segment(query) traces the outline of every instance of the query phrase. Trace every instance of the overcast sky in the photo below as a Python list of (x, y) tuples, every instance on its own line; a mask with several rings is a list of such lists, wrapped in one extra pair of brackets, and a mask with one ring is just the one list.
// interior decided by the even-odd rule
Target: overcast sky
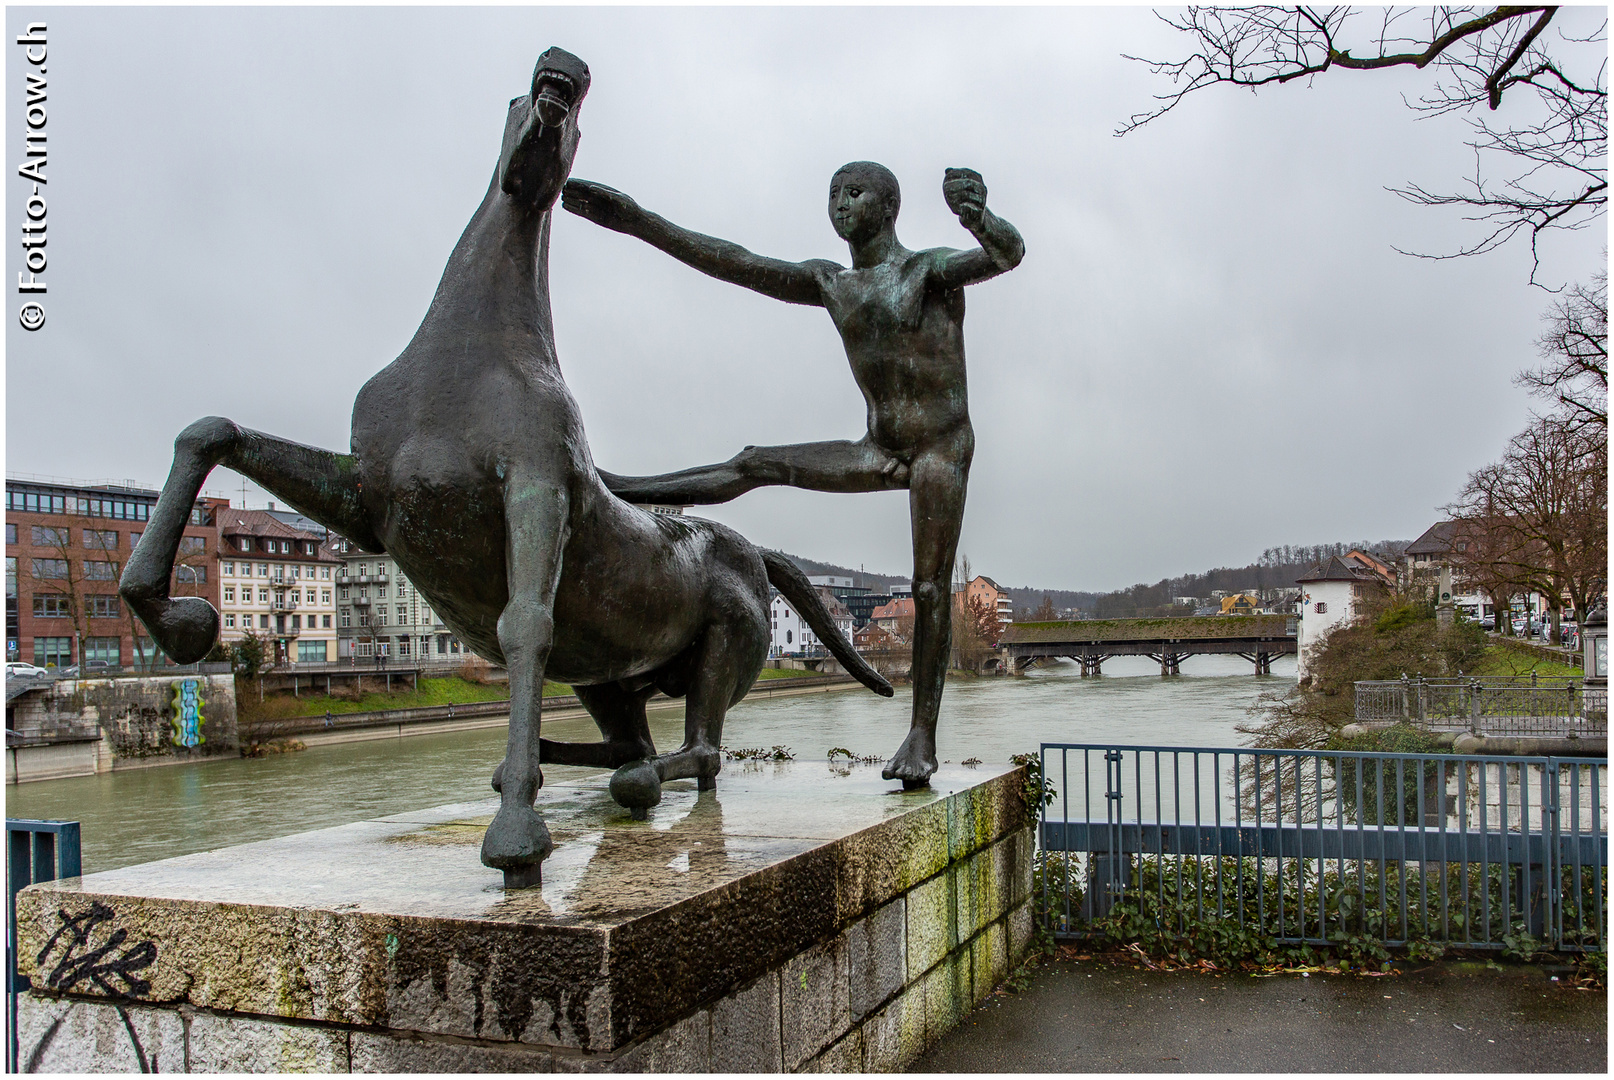
[[(27, 21), (48, 22), (48, 323), (29, 334), (7, 308), (7, 471), (162, 483), (176, 432), (207, 413), (304, 442), (346, 450), (354, 393), (409, 341), (495, 165), (507, 100), (526, 92), (536, 57), (552, 43), (578, 53), (593, 71), (574, 175), (614, 185), (676, 222), (784, 259), (848, 258), (825, 216), (827, 181), (842, 162), (871, 158), (892, 167), (904, 187), (899, 236), (911, 248), (973, 243), (941, 200), (943, 168), (969, 165), (985, 175), (991, 208), (1020, 228), (1028, 254), (1016, 271), (969, 290), (966, 335), (976, 450), (962, 545), (976, 569), (1010, 585), (1103, 589), (1256, 558), (1268, 545), (1416, 536), (1525, 420), (1531, 402), (1509, 379), (1530, 362), (1549, 295), (1530, 287), (1527, 249), (1444, 263), (1409, 259), (1391, 245), (1446, 251), (1474, 236), (1454, 215), (1410, 206), (1383, 189), (1410, 180), (1445, 189), (1472, 166), (1459, 119), (1415, 121), (1399, 98), (1422, 85), (1416, 72), (1348, 73), (1255, 95), (1210, 92), (1124, 140), (1111, 132), (1164, 84), (1121, 54), (1174, 54), (1184, 47), (1144, 9), (7, 9), (7, 161), (20, 160), (23, 64), (15, 38)], [(641, 243), (557, 211), (550, 275), (560, 357), (601, 468), (650, 473), (725, 459), (745, 445), (860, 437), (865, 411), (828, 316), (711, 280)], [(768, 547), (892, 574), (911, 568), (906, 494), (838, 495), (766, 488), (705, 512)], [(1582, 280), (1605, 259), (1603, 226), (1546, 245), (1545, 281)], [(27, 194), (14, 174), (7, 190), (7, 227), (16, 238)], [(220, 470), (207, 489), (239, 500), (241, 478)], [(13, 239), (7, 278), (22, 267)]]

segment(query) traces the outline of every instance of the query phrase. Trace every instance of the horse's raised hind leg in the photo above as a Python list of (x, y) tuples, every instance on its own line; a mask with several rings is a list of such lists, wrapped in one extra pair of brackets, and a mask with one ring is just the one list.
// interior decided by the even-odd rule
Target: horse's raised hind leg
[(613, 798), (642, 821), (650, 808), (660, 802), (662, 781), (696, 777), (699, 791), (714, 790), (721, 765), (721, 733), (727, 709), (732, 704), (747, 649), (742, 633), (732, 626), (715, 626), (707, 631), (695, 679), (686, 698), (686, 731), (683, 745), (675, 752), (621, 766), (612, 777), (610, 788)]
[[(574, 691), (601, 731), (604, 740), (596, 743), (577, 743), (540, 739), (540, 763), (615, 769), (629, 762), (653, 756), (655, 749), (648, 727), (645, 704), (655, 687), (629, 690), (615, 683), (575, 687)], [(494, 773), (492, 784), (495, 791), (502, 791), (503, 763)]]
[(485, 865), (502, 870), (507, 889), (540, 884), (542, 863), (554, 849), (547, 827), (533, 805), (542, 777), (540, 767), (541, 694), (545, 667), (553, 642), (553, 603), (561, 572), (562, 556), (567, 537), (568, 497), (562, 483), (549, 477), (514, 470), (506, 481), (505, 499), (508, 600), (496, 626), (499, 642), (509, 673), (511, 693), (507, 754), (499, 769), (501, 805), (484, 837), (480, 858)]
[(176, 440), (173, 466), (139, 545), (131, 555), (120, 580), (120, 593), (166, 655), (181, 664), (201, 660), (217, 641), (219, 624), (217, 610), (200, 597), (170, 598), (169, 589), (179, 543), (202, 485), (211, 470), (221, 464), (240, 472), (283, 499), (299, 511), (372, 550), (380, 551), (361, 507), (354, 458), (245, 429), (222, 417), (208, 417), (191, 424)]

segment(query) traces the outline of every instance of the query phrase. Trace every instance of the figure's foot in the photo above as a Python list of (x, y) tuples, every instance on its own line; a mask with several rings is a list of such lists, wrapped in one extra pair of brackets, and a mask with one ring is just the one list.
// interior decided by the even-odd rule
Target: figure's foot
[(658, 804), (662, 797), (661, 779), (654, 762), (648, 759), (642, 759), (622, 766), (616, 770), (611, 779), (609, 789), (613, 799), (620, 805), (630, 810), (635, 819), (643, 820), (647, 817), (648, 809)]
[(481, 860), (484, 865), (506, 871), (506, 880), (525, 880), (532, 877), (553, 850), (553, 843), (546, 825), (539, 813), (531, 807), (506, 804), (501, 808), (486, 832), (481, 851)]
[(163, 653), (177, 664), (188, 664), (200, 661), (211, 651), (218, 638), (220, 621), (218, 613), (208, 601), (199, 597), (181, 597), (141, 601), (130, 601), (131, 608), (151, 633), (153, 639)]
[(933, 734), (923, 728), (916, 727), (911, 729), (898, 751), (883, 769), (882, 775), (886, 780), (899, 779), (903, 781), (905, 789), (910, 790), (926, 786), (937, 768)]

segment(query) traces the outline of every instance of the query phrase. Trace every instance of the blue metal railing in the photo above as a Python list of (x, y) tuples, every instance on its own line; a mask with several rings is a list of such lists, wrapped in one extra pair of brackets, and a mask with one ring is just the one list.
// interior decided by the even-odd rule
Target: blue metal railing
[(1121, 904), (1178, 934), (1212, 917), (1286, 944), (1326, 945), (1364, 935), (1391, 946), (1422, 939), (1465, 948), (1502, 948), (1530, 937), (1564, 950), (1602, 950), (1606, 939), (1608, 841), (1605, 761), (1589, 759), (1103, 745), (1043, 744), (1043, 778), (1055, 794), (1039, 820), (1038, 892), (1044, 917), (1056, 937), (1088, 937), (1094, 921)]
[(30, 980), (17, 972), (16, 896), (21, 889), (33, 883), (81, 876), (80, 824), (76, 822), (14, 819), (6, 820), (7, 842), (8, 912), (6, 955), (7, 982), (6, 987), (10, 1033), (7, 1048), (7, 1071), (18, 1073), (18, 995), (30, 988)]

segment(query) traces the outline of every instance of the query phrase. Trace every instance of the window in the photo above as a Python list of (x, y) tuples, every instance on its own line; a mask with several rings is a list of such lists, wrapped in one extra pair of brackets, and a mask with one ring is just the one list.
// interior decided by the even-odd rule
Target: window
[(114, 530), (97, 530), (83, 529), (82, 534), (84, 547), (91, 550), (110, 551), (118, 550), (118, 533)]
[(268, 564), (259, 563), (257, 564), (258, 576), (263, 577), (267, 577), (269, 574)]
[(50, 559), (31, 559), (32, 576), (39, 579), (66, 579), (69, 575), (67, 560)]
[(182, 565), (175, 568), (175, 578), (178, 583), (185, 584), (205, 584), (208, 578), (206, 566), (186, 566)]
[(62, 618), (69, 617), (69, 610), (68, 597), (60, 594), (43, 594), (33, 596), (33, 614), (35, 618)]
[(359, 626), (369, 626), (369, 613), (360, 611), (358, 619)]
[(291, 616), (291, 628), (295, 630), (301, 630), (301, 617), (298, 613)]
[(397, 651), (399, 656), (410, 656), (410, 639), (406, 637), (401, 637), (398, 642), (398, 646)]
[(326, 662), (328, 658), (328, 641), (298, 641), (298, 662)]
[(349, 586), (343, 585), (338, 587), (338, 594), (340, 599), (345, 600), (349, 599)]
[(384, 606), (376, 608), (375, 617), (375, 625), (382, 626), (387, 625), (387, 614)]
[(269, 603), (269, 590), (266, 588), (260, 588), (258, 591), (258, 603)]
[(90, 618), (118, 618), (122, 616), (120, 598), (114, 594), (94, 594), (86, 597)]
[(340, 626), (346, 628), (351, 626), (351, 611), (344, 609), (341, 614), (340, 619)]
[(121, 638), (114, 636), (107, 637), (87, 637), (84, 642), (83, 656), (86, 661), (100, 660), (112, 666), (121, 666)]
[(331, 590), (327, 589), (323, 589), (321, 592), (321, 603), (326, 606), (329, 606), (332, 602), (332, 597)]
[(86, 560), (83, 565), (85, 580), (98, 581), (116, 581), (118, 574), (118, 563), (110, 561), (100, 561)]
[(70, 545), (70, 532), (67, 528), (48, 527), (35, 525), (31, 529), (32, 543), (37, 546), (49, 546), (65, 548)]
[(134, 638), (134, 654), (136, 661), (142, 664), (153, 664), (160, 654), (150, 638), (141, 635)]
[(178, 552), (181, 556), (200, 554), (206, 551), (206, 541), (204, 537), (190, 536), (182, 536), (179, 543)]
[(362, 585), (357, 587), (357, 598), (368, 598), (368, 586)]
[(129, 534), (129, 542), (131, 551), (137, 547), (143, 535), (143, 532), (131, 531)]
[(6, 527), (6, 544), (14, 544), (18, 543), (18, 533), (16, 524), (7, 522)]
[(328, 629), (332, 627), (332, 615), (326, 614), (321, 616), (322, 624), (322, 628)]
[(1323, 614), (1327, 612), (1327, 604), (1319, 600), (1315, 605), (1315, 610), (1317, 614)]
[(331, 567), (324, 567), (322, 570), (321, 576), (323, 580), (331, 580)]
[(34, 658), (33, 663), (39, 666), (65, 666), (71, 663), (71, 637), (34, 637)]
[(439, 655), (447, 654), (447, 645), (448, 639), (446, 635), (438, 635), (436, 641), (436, 650)]
[(396, 621), (400, 624), (404, 624), (408, 622), (407, 611), (407, 605), (399, 603), (396, 607)]
[(235, 599), (235, 590), (233, 586), (224, 586), (223, 591), (222, 602), (233, 603)]
[(236, 616), (232, 613), (228, 613), (223, 616), (223, 619), (225, 628), (232, 629), (236, 626)]
[(793, 642), (793, 632), (790, 630), (786, 630), (786, 643), (789, 644)]
[(377, 586), (377, 597), (383, 599), (387, 598), (387, 587), (384, 583)]
[(17, 579), (17, 558), (8, 556), (6, 560), (6, 595), (9, 600), (18, 596)]
[(253, 550), (251, 537), (237, 537), (237, 544), (238, 550), (245, 552), (249, 552)]
[(222, 573), (227, 576), (233, 576), (235, 573), (235, 565), (233, 561), (227, 561), (222, 563)]
[(269, 617), (267, 614), (259, 615), (259, 628), (265, 630), (269, 629)]

